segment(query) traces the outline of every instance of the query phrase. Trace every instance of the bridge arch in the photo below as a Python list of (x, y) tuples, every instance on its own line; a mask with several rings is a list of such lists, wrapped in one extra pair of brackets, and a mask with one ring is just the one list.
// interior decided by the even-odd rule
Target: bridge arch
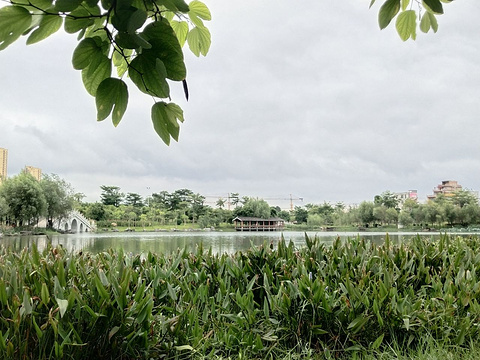
[(77, 221), (76, 219), (72, 219), (72, 221), (70, 227), (70, 231), (74, 233), (77, 233)]
[(58, 229), (62, 231), (75, 233), (80, 232), (84, 232), (93, 231), (95, 228), (94, 223), (89, 220), (83, 216), (79, 211), (73, 210), (64, 218), (56, 222), (59, 224)]

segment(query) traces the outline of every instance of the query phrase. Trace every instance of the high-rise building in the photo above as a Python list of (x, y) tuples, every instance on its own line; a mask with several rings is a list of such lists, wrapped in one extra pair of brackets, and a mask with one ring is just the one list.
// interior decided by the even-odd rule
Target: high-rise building
[(3, 148), (0, 148), (0, 185), (7, 177), (7, 166), (8, 154), (8, 150)]
[(31, 166), (25, 166), (25, 172), (30, 174), (38, 181), (40, 181), (41, 180), (42, 172), (40, 168), (38, 168)]

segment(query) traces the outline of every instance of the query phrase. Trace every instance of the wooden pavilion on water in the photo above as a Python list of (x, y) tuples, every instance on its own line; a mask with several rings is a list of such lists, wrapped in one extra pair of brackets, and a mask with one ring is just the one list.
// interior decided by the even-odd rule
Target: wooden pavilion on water
[(235, 230), (240, 231), (280, 231), (284, 229), (285, 221), (280, 218), (272, 218), (266, 219), (254, 217), (237, 217), (232, 221), (234, 222)]

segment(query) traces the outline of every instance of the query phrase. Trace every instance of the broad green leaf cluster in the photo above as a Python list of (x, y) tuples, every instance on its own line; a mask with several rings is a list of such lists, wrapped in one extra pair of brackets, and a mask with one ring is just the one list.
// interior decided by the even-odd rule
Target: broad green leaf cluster
[[(4, 49), (22, 36), (27, 36), (27, 44), (33, 44), (45, 39), (63, 27), (67, 33), (76, 34), (79, 43), (73, 54), (72, 62), (74, 68), (81, 71), (84, 85), (89, 94), (95, 97), (97, 112), (97, 120), (101, 121), (111, 116), (114, 126), (119, 124), (128, 106), (129, 92), (123, 77), (128, 76), (139, 90), (154, 99), (151, 115), (154, 129), (163, 141), (169, 146), (171, 139), (178, 141), (180, 125), (184, 120), (182, 109), (170, 101), (170, 81), (181, 82), (188, 100), (187, 73), (182, 48), (186, 42), (190, 50), (197, 56), (208, 54), (211, 42), (211, 35), (204, 22), (211, 20), (211, 14), (207, 6), (199, 0), (194, 0), (187, 4), (184, 0), (6, 0), (10, 5), (0, 8), (0, 50)], [(385, 0), (379, 10), (378, 19), (381, 30), (385, 28), (395, 19), (396, 29), (402, 40), (416, 39), (418, 26), (423, 33), (438, 31), (437, 15), (443, 14), (443, 4), (453, 0)], [(378, 0), (371, 0), (371, 7)]]
[[(431, 30), (436, 33), (438, 29), (438, 24), (436, 16), (443, 14), (443, 3), (449, 3), (453, 0), (386, 0), (380, 8), (378, 18), (379, 25), (381, 29), (385, 28), (396, 18), (395, 26), (400, 38), (404, 41), (411, 39), (415, 40), (417, 35), (417, 26), (422, 32), (427, 33)], [(370, 7), (377, 1), (371, 0)]]
[(10, 5), (0, 8), (0, 50), (4, 49), (22, 36), (27, 36), (27, 44), (33, 44), (45, 39), (59, 30), (63, 26), (66, 33), (77, 34), (78, 45), (73, 53), (72, 62), (74, 68), (81, 71), (82, 80), (88, 93), (95, 97), (97, 112), (97, 120), (101, 121), (111, 116), (114, 126), (118, 125), (123, 117), (128, 105), (129, 94), (128, 87), (124, 79), (127, 75), (140, 91), (152, 97), (155, 103), (152, 108), (153, 128), (168, 146), (172, 138), (178, 142), (180, 123), (184, 121), (182, 108), (170, 101), (170, 82), (182, 82), (188, 100), (187, 73), (182, 47), (186, 42), (195, 56), (206, 55), (211, 43), (211, 35), (203, 22), (211, 20), (211, 14), (206, 5), (198, 0), (192, 1), (188, 4), (183, 0), (9, 0)]

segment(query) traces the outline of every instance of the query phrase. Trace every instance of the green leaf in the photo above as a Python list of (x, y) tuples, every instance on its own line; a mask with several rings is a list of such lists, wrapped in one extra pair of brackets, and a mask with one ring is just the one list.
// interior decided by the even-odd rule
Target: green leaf
[(183, 53), (178, 39), (168, 21), (157, 21), (146, 26), (142, 34), (145, 38), (152, 46), (152, 48), (142, 52), (142, 55), (147, 55), (159, 59), (164, 63), (167, 73), (167, 78), (176, 81), (180, 81), (186, 78), (186, 67), (184, 61)]
[(406, 10), (408, 11), (401, 12), (398, 16), (396, 22), (396, 28), (398, 33), (403, 41), (407, 40), (411, 37), (414, 41), (416, 38), (416, 25), (417, 27), (416, 18), (416, 14), (414, 10)]
[(0, 9), (0, 50), (4, 49), (18, 39), (30, 26), (32, 22), (32, 16), (29, 11), (22, 7), (18, 6), (6, 6), (1, 8)]
[(127, 108), (128, 102), (128, 92), (127, 85), (120, 79), (112, 78), (108, 78), (103, 80), (98, 87), (95, 98), (97, 110), (97, 120), (101, 121), (105, 119), (109, 116), (113, 108), (112, 120), (115, 127), (119, 124)]
[(129, 21), (131, 16), (135, 10), (135, 8), (133, 7), (128, 7), (126, 8), (116, 9), (116, 10), (112, 12), (111, 21), (112, 25), (119, 31), (123, 32), (127, 32), (128, 24)]
[(428, 33), (431, 27), (430, 19), (428, 15), (429, 13), (428, 11), (423, 14), (423, 15), (420, 22), (420, 30), (425, 33)]
[(115, 41), (118, 46), (124, 49), (149, 49), (152, 47), (150, 43), (145, 40), (141, 35), (135, 33), (131, 34), (126, 32), (118, 32), (115, 38)]
[(87, 68), (82, 69), (82, 80), (87, 91), (93, 96), (95, 96), (98, 87), (102, 81), (111, 76), (111, 72), (112, 64), (110, 58), (102, 54), (92, 59), (92, 61)]
[(264, 301), (264, 307), (263, 305), (264, 309), (263, 308), (264, 312), (264, 315), (266, 319), (269, 319), (270, 317), (270, 313), (268, 303), (268, 301)]
[(190, 6), (190, 10), (188, 14), (191, 21), (195, 26), (200, 27), (205, 27), (203, 23), (202, 19), (207, 21), (211, 20), (211, 14), (209, 10), (205, 4), (199, 1), (192, 1), (189, 6)]
[(74, 50), (72, 58), (72, 62), (74, 69), (79, 70), (84, 69), (89, 66), (92, 61), (97, 55), (100, 56), (102, 55), (102, 52), (94, 38), (86, 38), (80, 42)]
[(188, 33), (187, 40), (190, 49), (197, 57), (201, 55), (206, 56), (209, 50), (211, 43), (211, 37), (210, 33), (208, 29), (204, 27), (195, 27)]
[(189, 5), (183, 0), (173, 0), (174, 5), (177, 7), (178, 11), (185, 13), (187, 13), (189, 10)]
[(54, 276), (54, 297), (56, 298), (63, 299), (64, 297), (64, 289), (61, 285), (59, 280), (57, 276)]
[(168, 116), (169, 121), (167, 124), (167, 128), (169, 132), (171, 137), (176, 141), (178, 142), (179, 136), (180, 127), (177, 121), (183, 122), (184, 121), (183, 114), (183, 110), (177, 105), (173, 103), (168, 103), (166, 107), (166, 110), (169, 116), (169, 118)]
[(443, 14), (443, 8), (442, 4), (440, 0), (423, 0), (423, 4), (429, 9), (435, 13), (439, 14)]
[(371, 348), (375, 350), (378, 349), (383, 341), (384, 335), (386, 334), (381, 334), (373, 343), (371, 347)]
[(46, 284), (47, 283), (42, 283), (41, 292), (41, 298), (42, 302), (47, 306), (50, 300), (50, 296), (48, 288)]
[(360, 315), (352, 321), (348, 326), (348, 329), (352, 329), (353, 333), (356, 333), (362, 329), (363, 327), (367, 322), (369, 318), (362, 315)]
[(183, 109), (182, 111), (181, 107), (174, 103), (167, 103), (167, 108), (171, 116), (171, 123), (176, 126), (178, 126), (178, 125), (177, 121), (184, 122)]
[(168, 281), (167, 283), (167, 287), (169, 294), (170, 298), (174, 301), (178, 300), (177, 299), (177, 296), (175, 290)]
[(379, 18), (378, 18), (380, 29), (385, 29), (390, 23), (392, 19), (396, 16), (400, 9), (400, 1), (402, 0), (387, 0), (381, 7), (379, 13)]
[(64, 315), (67, 310), (68, 306), (68, 300), (60, 299), (56, 298), (56, 301), (59, 307), (60, 315), (63, 318)]
[(84, 0), (56, 0), (55, 3), (55, 10), (61, 12), (70, 12), (78, 8), (82, 2)]
[(86, 9), (82, 8), (78, 8), (70, 14), (71, 16), (65, 18), (64, 26), (65, 32), (72, 34), (89, 27), (95, 24), (94, 18), (92, 17), (90, 12)]
[(326, 331), (322, 329), (322, 325), (313, 325), (312, 328), (312, 333), (317, 335), (321, 335), (328, 334), (328, 331)]
[(431, 27), (435, 34), (438, 30), (438, 23), (436, 18), (434, 14), (433, 13), (427, 12), (430, 22)]
[(410, 3), (410, 0), (402, 0), (401, 3), (402, 12), (403, 11), (405, 11)]
[(183, 122), (183, 112), (179, 106), (173, 103), (157, 102), (152, 108), (152, 120), (154, 128), (158, 135), (159, 135), (166, 145), (170, 145), (170, 137), (172, 136), (178, 142), (179, 126), (177, 120)]
[(35, 43), (45, 39), (59, 30), (63, 22), (63, 18), (57, 15), (43, 15), (40, 22), (39, 27), (33, 31), (27, 40), (27, 45)]
[(171, 25), (179, 41), (181, 48), (184, 45), (187, 38), (187, 35), (189, 31), (189, 27), (187, 22), (185, 21), (179, 21), (173, 20), (172, 22), (171, 20)]
[(166, 98), (170, 95), (169, 86), (166, 80), (167, 72), (165, 66), (161, 60), (153, 58), (150, 53), (145, 51), (132, 60), (128, 71), (131, 79), (141, 92), (160, 98)]
[(111, 23), (118, 31), (133, 34), (137, 31), (136, 30), (142, 27), (147, 19), (147, 11), (128, 5), (132, 2), (128, 0), (125, 4), (121, 5), (117, 2), (116, 10), (112, 12)]
[(169, 10), (173, 12), (181, 12), (186, 13), (189, 11), (189, 7), (184, 0), (161, 0), (157, 1), (164, 6)]
[(98, 275), (95, 275), (94, 278), (94, 282), (96, 287), (99, 294), (103, 300), (107, 300), (110, 298), (109, 294), (102, 283)]
[(182, 351), (187, 350), (192, 351), (195, 349), (192, 346), (188, 345), (184, 345), (180, 346), (175, 346), (175, 349), (178, 351)]
[(135, 33), (136, 30), (142, 27), (147, 19), (147, 12), (143, 10), (139, 9), (137, 9), (130, 17), (127, 27), (127, 32), (131, 33)]
[(139, 305), (140, 309), (140, 310), (136, 318), (136, 321), (140, 324), (141, 324), (145, 321), (149, 322), (148, 321), (152, 314), (153, 303), (153, 299), (150, 292), (148, 292), (145, 296), (145, 297), (141, 302)]
[(38, 338), (38, 339), (42, 339), (43, 335), (43, 333), (39, 326), (38, 325), (36, 321), (34, 316), (33, 315), (32, 320), (36, 334)]
[(24, 316), (32, 314), (33, 307), (32, 306), (32, 301), (29, 293), (27, 289), (25, 289), (24, 292), (22, 306), (20, 312), (21, 315)]
[[(116, 50), (113, 54), (112, 59), (114, 65), (117, 69), (117, 75), (121, 78), (128, 69), (128, 65), (127, 61), (130, 57), (132, 51), (128, 49), (124, 49), (123, 51), (123, 55), (117, 51)], [(125, 55), (126, 59), (124, 57)]]
[(189, 5), (190, 9), (189, 14), (190, 18), (192, 14), (204, 20), (210, 21), (211, 19), (211, 13), (207, 6), (202, 2), (197, 0), (193, 0)]
[(48, 9), (52, 7), (53, 5), (53, 0), (29, 0), (28, 3), (38, 8), (44, 9)]
[(205, 28), (205, 26), (202, 19), (195, 14), (193, 13), (189, 13), (189, 16), (190, 20), (196, 27), (200, 27)]
[(112, 328), (109, 332), (108, 336), (109, 342), (113, 336), (120, 330), (120, 327), (118, 326), (116, 326)]

